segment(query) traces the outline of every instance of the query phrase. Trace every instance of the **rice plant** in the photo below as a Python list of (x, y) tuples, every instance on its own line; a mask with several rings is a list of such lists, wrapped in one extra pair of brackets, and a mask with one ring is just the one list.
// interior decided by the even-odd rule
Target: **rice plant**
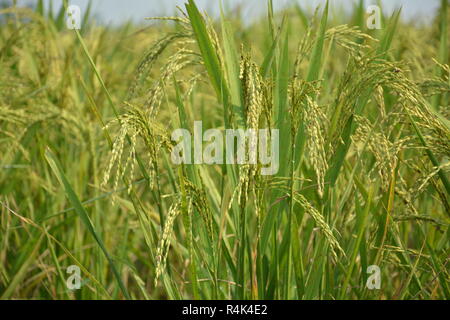
[[(83, 17), (81, 30), (67, 30), (65, 22), (66, 0), (58, 13), (45, 10), (41, 0), (34, 10), (13, 5), (0, 10), (0, 287), (0, 299), (450, 299), (450, 114), (449, 110), (450, 70), (448, 21), (450, 17), (449, 1), (443, 0), (434, 20), (422, 25), (402, 21), (399, 9), (388, 15), (381, 10), (381, 29), (368, 29), (365, 2), (344, 1), (354, 9), (346, 14), (327, 3), (311, 12), (296, 4), (277, 13), (271, 0), (267, 2), (267, 15), (245, 24), (237, 11), (223, 9), (216, 19), (199, 10), (194, 0), (189, 0), (170, 17), (149, 18), (150, 28), (130, 23), (115, 27), (96, 25), (88, 10)], [(267, 130), (267, 139), (279, 136), (279, 162), (275, 174), (266, 175), (258, 162), (175, 163), (171, 159), (179, 141), (173, 141), (173, 131), (183, 129), (194, 137), (199, 120), (205, 130)], [(69, 266), (79, 267), (82, 284), (73, 289)], [(380, 272), (378, 285), (372, 287), (374, 265)], [(227, 155), (227, 144), (222, 140), (220, 154)]]

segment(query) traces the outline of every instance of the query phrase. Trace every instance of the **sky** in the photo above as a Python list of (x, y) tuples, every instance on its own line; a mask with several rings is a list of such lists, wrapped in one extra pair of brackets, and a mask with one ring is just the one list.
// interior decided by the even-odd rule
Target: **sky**
[[(102, 22), (108, 24), (119, 24), (130, 19), (136, 22), (145, 22), (145, 17), (174, 15), (176, 5), (182, 6), (187, 0), (93, 0), (93, 12), (98, 22)], [(397, 7), (402, 6), (403, 17), (409, 20), (416, 20), (425, 21), (431, 18), (439, 7), (440, 0), (381, 0), (385, 11), (390, 12)], [(242, 6), (242, 15), (244, 19), (251, 19), (266, 13), (266, 0), (222, 0), (225, 8), (233, 8), (237, 6)], [(274, 6), (279, 9), (293, 2), (299, 3), (305, 8), (315, 8), (318, 4), (323, 4), (326, 0), (273, 0)], [(203, 10), (207, 11), (209, 15), (216, 16), (219, 12), (219, 0), (196, 0), (198, 7)], [(356, 0), (331, 0), (330, 4), (335, 5), (339, 5), (351, 7)], [(81, 8), (82, 12), (86, 9), (89, 0), (69, 0), (71, 4), (77, 5)], [(53, 6), (55, 10), (62, 5), (62, 0), (48, 0), (44, 0), (46, 5), (53, 1)], [(36, 2), (36, 0), (18, 0), (18, 4), (23, 4)], [(367, 5), (377, 1), (372, 0), (365, 0)]]

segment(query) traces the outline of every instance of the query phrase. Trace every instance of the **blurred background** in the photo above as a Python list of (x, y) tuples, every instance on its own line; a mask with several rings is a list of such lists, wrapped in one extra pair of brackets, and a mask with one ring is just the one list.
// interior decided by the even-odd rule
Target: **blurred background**
[[(96, 22), (100, 23), (117, 25), (130, 20), (136, 23), (141, 23), (145, 22), (145, 17), (174, 15), (176, 11), (176, 5), (183, 6), (187, 0), (95, 0), (92, 3), (92, 9)], [(402, 7), (402, 15), (405, 20), (423, 23), (427, 23), (439, 8), (439, 0), (382, 0), (378, 1), (372, 0), (367, 0), (364, 2), (368, 5), (380, 2), (385, 12), (391, 12), (394, 8)], [(224, 8), (228, 10), (238, 10), (241, 17), (249, 22), (256, 17), (266, 13), (266, 0), (195, 0), (198, 6), (212, 16), (217, 16), (220, 11), (220, 1), (222, 1)], [(299, 4), (305, 9), (312, 9), (321, 4), (325, 3), (325, 0), (273, 0), (274, 6), (278, 9), (288, 6), (294, 2)], [(336, 10), (351, 8), (356, 0), (331, 0), (330, 5)], [(62, 4), (62, 0), (45, 0), (45, 4), (48, 8), (51, 5), (56, 12)], [(89, 0), (70, 0), (71, 4), (78, 5), (82, 10), (86, 10)], [(37, 2), (33, 0), (17, 0), (17, 5), (32, 5)], [(13, 0), (7, 0), (6, 3), (13, 3)]]

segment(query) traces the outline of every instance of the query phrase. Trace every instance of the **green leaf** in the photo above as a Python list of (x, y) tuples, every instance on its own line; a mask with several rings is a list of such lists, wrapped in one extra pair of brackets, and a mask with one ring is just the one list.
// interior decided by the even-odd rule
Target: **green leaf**
[(71, 203), (80, 217), (82, 221), (101, 249), (109, 263), (111, 268), (120, 288), (126, 299), (131, 299), (131, 298), (122, 280), (114, 262), (111, 256), (104, 245), (102, 240), (96, 231), (87, 213), (78, 197), (71, 186), (65, 175), (61, 165), (59, 161), (50, 149), (48, 148), (45, 153), (46, 159), (52, 169), (53, 173), (55, 174), (64, 190), (68, 199)]

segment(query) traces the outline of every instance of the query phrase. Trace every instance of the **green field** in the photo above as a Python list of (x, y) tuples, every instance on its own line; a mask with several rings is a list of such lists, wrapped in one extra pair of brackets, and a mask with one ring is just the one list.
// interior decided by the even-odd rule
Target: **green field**
[[(190, 0), (171, 17), (154, 19), (139, 26), (131, 23), (108, 27), (96, 24), (89, 11), (83, 12), (81, 30), (68, 30), (64, 8), (59, 12), (47, 11), (39, 0), (34, 8), (11, 6), (0, 10), (0, 299), (411, 299), (450, 299), (450, 66), (449, 3), (443, 0), (435, 18), (421, 25), (402, 20), (399, 10), (382, 14), (380, 29), (368, 29), (365, 2), (342, 1), (353, 6), (350, 14), (333, 1), (313, 12), (296, 5), (274, 12), (272, 0), (264, 2), (268, 13), (250, 23), (241, 19), (238, 11), (223, 9), (220, 18), (208, 17)], [(204, 129), (279, 129), (279, 169), (275, 175), (261, 175), (261, 164), (174, 164), (170, 157), (176, 144), (170, 136), (179, 127), (193, 131), (194, 121), (202, 121)], [(81, 283), (78, 291), (68, 287), (71, 265), (80, 268)], [(370, 266), (380, 267), (380, 288), (371, 288), (373, 275)]]

